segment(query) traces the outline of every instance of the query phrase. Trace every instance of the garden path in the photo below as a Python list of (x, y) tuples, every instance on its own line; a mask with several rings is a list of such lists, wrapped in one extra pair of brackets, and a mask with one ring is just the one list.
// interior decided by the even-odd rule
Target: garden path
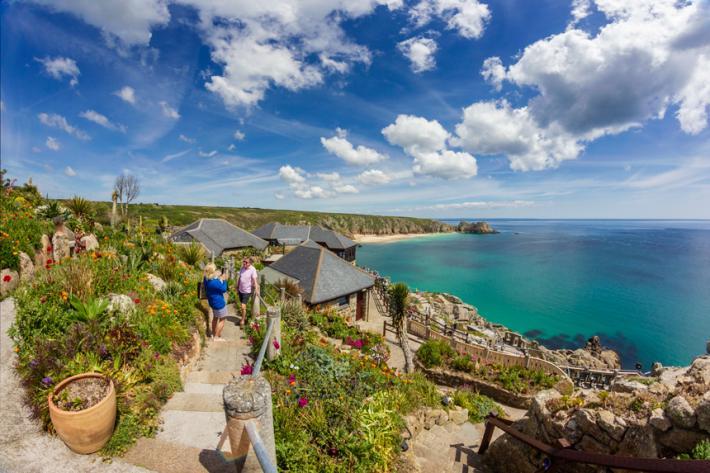
[(14, 367), (17, 357), (13, 349), (13, 344), (7, 333), (15, 318), (15, 308), (14, 299), (8, 298), (0, 302), (0, 471), (4, 473), (46, 473), (69, 472), (86, 473), (99, 471), (110, 473), (148, 473), (148, 470), (117, 460), (105, 464), (97, 455), (79, 455), (70, 451), (58, 437), (46, 435), (39, 422), (30, 418), (30, 411), (23, 405), (24, 393)]
[(228, 318), (222, 335), (227, 341), (209, 341), (196, 367), (188, 374), (182, 392), (175, 393), (164, 407), (161, 414), (162, 428), (155, 438), (143, 438), (122, 458), (126, 461), (162, 473), (218, 473), (235, 471), (234, 463), (226, 460), (229, 450), (229, 442), (225, 442), (221, 454), (215, 450), (225, 426), (225, 417), (221, 391), (234, 375), (239, 375), (241, 366), (248, 361), (249, 346), (240, 328), (235, 325), (234, 307), (230, 303)]

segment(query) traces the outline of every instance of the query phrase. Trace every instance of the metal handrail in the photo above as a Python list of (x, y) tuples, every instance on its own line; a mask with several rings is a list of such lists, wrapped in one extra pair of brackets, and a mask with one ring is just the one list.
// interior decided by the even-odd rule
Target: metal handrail
[(272, 463), (263, 441), (259, 434), (253, 421), (247, 421), (244, 425), (245, 430), (246, 430), (251, 444), (253, 448), (258, 461), (264, 473), (277, 473), (277, 467)]
[(265, 335), (263, 340), (253, 368), (252, 376), (255, 377), (259, 375), (261, 367), (269, 342), (271, 338), (271, 334), (273, 329), (273, 319), (270, 317), (268, 317), (267, 327)]
[[(546, 470), (551, 470), (565, 462), (582, 463), (629, 470), (656, 473), (701, 473), (710, 471), (710, 460), (684, 460), (640, 458), (605, 454), (575, 450), (571, 448), (571, 444), (565, 439), (558, 439), (559, 446), (552, 446), (519, 431), (512, 426), (512, 422), (498, 418), (494, 412), (486, 416), (486, 425), (483, 438), (479, 448), (478, 454), (483, 455), (489, 447), (494, 429), (497, 427), (513, 437), (547, 456), (549, 460)], [(555, 460), (560, 462), (555, 464)]]

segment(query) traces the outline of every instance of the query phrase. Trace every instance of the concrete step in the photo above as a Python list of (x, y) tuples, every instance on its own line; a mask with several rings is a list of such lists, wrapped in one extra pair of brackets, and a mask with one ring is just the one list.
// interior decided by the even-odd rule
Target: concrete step
[(155, 436), (159, 440), (179, 444), (184, 446), (210, 450), (215, 448), (226, 424), (225, 415), (223, 409), (219, 412), (164, 410), (161, 415), (163, 423), (162, 430)]
[(181, 392), (174, 394), (172, 398), (167, 402), (163, 409), (166, 411), (182, 411), (205, 412), (224, 412), (223, 401), (221, 390), (220, 393), (204, 394), (206, 393), (193, 393)]
[(206, 383), (188, 382), (184, 384), (183, 390), (185, 393), (202, 394), (221, 394), (225, 386), (224, 384), (212, 384)]
[(208, 371), (194, 371), (189, 373), (186, 379), (186, 383), (196, 383), (219, 384), (227, 384), (236, 376), (240, 376), (240, 371), (220, 371), (216, 372)]
[[(225, 455), (214, 450), (202, 449), (194, 447), (188, 447), (156, 439), (142, 438), (121, 458), (125, 462), (160, 473), (235, 473), (235, 463), (225, 459)], [(224, 446), (229, 450), (229, 443)]]

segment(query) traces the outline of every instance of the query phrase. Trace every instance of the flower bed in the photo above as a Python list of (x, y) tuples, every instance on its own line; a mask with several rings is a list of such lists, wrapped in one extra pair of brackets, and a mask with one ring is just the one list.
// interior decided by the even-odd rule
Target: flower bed
[(419, 362), (427, 369), (440, 367), (445, 370), (469, 374), (474, 378), (494, 384), (512, 393), (530, 395), (538, 391), (554, 387), (560, 379), (556, 376), (549, 375), (541, 370), (532, 370), (517, 366), (508, 367), (489, 363), (482, 359), (478, 359), (467, 354), (457, 354), (448, 343), (438, 340), (430, 340), (421, 345), (416, 355)]
[(21, 190), (8, 187), (3, 187), (0, 191), (0, 268), (19, 269), (19, 253), (24, 252), (32, 257), (36, 249), (39, 248), (41, 235), (47, 231), (50, 227), (49, 223), (36, 216), (31, 203)]
[[(21, 287), (15, 294), (17, 313), (11, 332), (19, 358), (17, 368), (28, 395), (27, 403), (49, 431), (53, 430), (48, 416), (47, 395), (61, 379), (83, 372), (100, 372), (113, 380), (117, 392), (118, 419), (114, 435), (102, 451), (105, 456), (122, 453), (140, 436), (153, 434), (158, 426), (158, 413), (162, 405), (181, 385), (178, 361), (193, 343), (193, 335), (199, 328), (200, 313), (195, 306), (194, 284), (199, 277), (198, 271), (176, 260), (173, 247), (169, 244), (129, 238), (123, 233), (106, 232), (98, 234), (102, 250), (84, 253), (74, 258), (49, 265), (48, 269), (39, 272), (32, 283)], [(161, 276), (166, 282), (166, 287), (158, 292), (149, 281), (148, 272)], [(117, 295), (130, 302), (123, 306), (108, 300)]]
[[(272, 384), (277, 458), (280, 471), (309, 472), (374, 472), (391, 471), (401, 452), (401, 443), (406, 415), (424, 407), (441, 407), (441, 392), (421, 374), (401, 375), (387, 366), (379, 351), (379, 338), (374, 334), (363, 333), (353, 327), (345, 328), (332, 318), (325, 321), (322, 313), (307, 314), (292, 305), (283, 311), (281, 354), (273, 361), (264, 363), (265, 374)], [(480, 411), (489, 409), (492, 400), (467, 393), (460, 393), (453, 398), (460, 405), (465, 403), (478, 407), (472, 409), (473, 420), (479, 421)], [(322, 332), (350, 339), (353, 348), (345, 352), (338, 350), (309, 325), (308, 320), (314, 321)], [(248, 330), (256, 353), (265, 333), (265, 321), (251, 323)], [(251, 366), (245, 365), (243, 374), (251, 373)], [(329, 330), (329, 326), (338, 326), (338, 332)]]

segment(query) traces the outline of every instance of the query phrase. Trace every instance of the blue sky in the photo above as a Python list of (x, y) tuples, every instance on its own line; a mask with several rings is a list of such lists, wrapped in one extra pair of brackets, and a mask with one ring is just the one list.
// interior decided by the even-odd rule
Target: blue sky
[(306, 1), (133, 0), (115, 3), (86, 0), (2, 1), (1, 26), (2, 166), (20, 180), (31, 179), (53, 198), (80, 195), (108, 201), (115, 176), (126, 171), (139, 177), (143, 187), (139, 201), (450, 217), (645, 218), (710, 218), (710, 8), (707, 1), (623, 0), (394, 0)]

